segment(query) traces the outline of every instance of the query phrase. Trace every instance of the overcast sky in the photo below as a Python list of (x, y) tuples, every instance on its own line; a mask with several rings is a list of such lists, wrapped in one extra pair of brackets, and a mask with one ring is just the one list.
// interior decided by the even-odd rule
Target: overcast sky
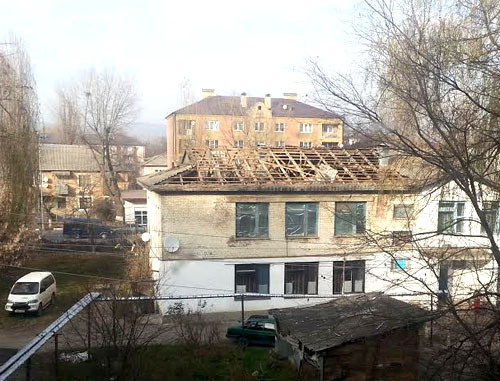
[(342, 68), (348, 65), (356, 41), (350, 36), (352, 23), (356, 16), (355, 1), (344, 0), (322, 1), (257, 1), (218, 0), (206, 1), (154, 1), (118, 1), (100, 0), (70, 1), (56, 0), (10, 1), (0, 0), (0, 38), (4, 40), (12, 34), (23, 39), (32, 60), (45, 122), (50, 123), (52, 119), (50, 108), (54, 101), (54, 90), (57, 84), (75, 77), (88, 68), (110, 68), (135, 78), (141, 100), (141, 111), (139, 122), (161, 124), (164, 117), (179, 106), (179, 87), (184, 78), (188, 78), (197, 97), (201, 94), (201, 88), (214, 88), (217, 94), (224, 95), (238, 94), (245, 90), (250, 96), (262, 96), (268, 92), (275, 96), (281, 96), (283, 92), (297, 92), (304, 98), (310, 88), (302, 71), (308, 57), (317, 57), (331, 68)]

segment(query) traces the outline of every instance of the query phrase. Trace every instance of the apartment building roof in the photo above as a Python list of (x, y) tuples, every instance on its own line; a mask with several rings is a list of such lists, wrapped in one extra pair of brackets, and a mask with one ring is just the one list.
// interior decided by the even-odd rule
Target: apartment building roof
[(139, 181), (147, 188), (154, 191), (299, 191), (344, 191), (348, 189), (359, 190), (380, 190), (384, 187), (391, 190), (402, 188), (405, 178), (389, 168), (379, 164), (378, 150), (373, 148), (349, 150), (345, 149), (303, 149), (289, 147), (285, 148), (231, 149), (216, 150), (206, 149), (192, 149), (186, 152), (180, 165), (169, 170), (141, 177)]
[[(176, 114), (224, 115), (241, 116), (247, 115), (248, 109), (260, 102), (264, 102), (264, 98), (258, 97), (246, 97), (247, 107), (241, 107), (241, 96), (211, 96), (175, 111), (169, 115)], [(340, 118), (337, 114), (327, 111), (321, 109), (299, 101), (291, 99), (279, 98), (271, 98), (271, 109), (273, 117), (292, 117), (315, 118), (329, 119), (334, 118)]]
[(309, 307), (290, 308), (270, 310), (270, 312), (277, 320), (278, 331), (280, 335), (293, 337), (310, 350), (317, 352), (366, 338), (384, 334), (397, 329), (421, 324), (435, 318), (436, 314), (380, 293), (370, 293), (358, 296), (346, 296), (324, 303)]
[(71, 171), (96, 172), (100, 170), (100, 169), (91, 149), (85, 145), (50, 144), (41, 144), (40, 151), (40, 163), (42, 171)]

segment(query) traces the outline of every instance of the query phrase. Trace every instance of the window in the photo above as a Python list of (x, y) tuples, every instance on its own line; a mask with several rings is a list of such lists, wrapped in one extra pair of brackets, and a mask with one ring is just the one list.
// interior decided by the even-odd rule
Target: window
[(317, 294), (318, 274), (318, 263), (316, 262), (308, 263), (285, 263), (285, 294)]
[(92, 200), (91, 196), (80, 196), (79, 199), (79, 208), (82, 209), (87, 210), (91, 208), (92, 206)]
[(146, 227), (147, 225), (147, 211), (145, 210), (135, 210), (135, 220), (136, 226), (141, 226)]
[(393, 258), (391, 262), (391, 269), (394, 271), (408, 270), (408, 260), (404, 258)]
[(333, 294), (363, 293), (365, 288), (365, 261), (361, 260), (359, 261), (335, 261), (333, 264), (334, 275), (333, 276)]
[(266, 131), (265, 130), (266, 124), (263, 122), (255, 122), (255, 131), (260, 132)]
[(236, 237), (255, 238), (261, 238), (268, 237), (268, 215), (269, 203), (236, 203)]
[(280, 148), (284, 148), (285, 146), (285, 142), (283, 141), (276, 141), (275, 143), (275, 147)]
[(335, 131), (338, 126), (339, 125), (331, 124), (323, 124), (322, 127), (322, 136), (334, 135), (333, 134), (337, 131)]
[(57, 199), (57, 208), (60, 209), (66, 209), (67, 205), (65, 196)]
[(193, 120), (179, 120), (178, 123), (178, 130), (180, 135), (191, 135), (193, 134), (193, 130), (195, 125), (195, 121)]
[(338, 143), (336, 142), (322, 142), (321, 144), (323, 148), (332, 149), (338, 147)]
[(206, 140), (206, 146), (210, 148), (211, 149), (217, 149), (218, 147), (218, 140)]
[(393, 231), (392, 234), (392, 244), (395, 246), (408, 243), (412, 241), (412, 232), (410, 231)]
[[(500, 201), (492, 201), (490, 202), (483, 202), (483, 211), (485, 214), (488, 226), (492, 229), (493, 233), (500, 233), (499, 213)], [(481, 233), (485, 233), (484, 226), (481, 226)]]
[(239, 148), (243, 148), (244, 146), (244, 141), (242, 140), (235, 140), (234, 143), (234, 147)]
[(276, 123), (275, 126), (275, 132), (284, 132), (285, 128), (285, 123)]
[(463, 202), (445, 201), (439, 201), (438, 220), (438, 231), (442, 233), (446, 233), (450, 234), (463, 232), (464, 224), (463, 220), (465, 203)]
[(244, 122), (235, 122), (233, 126), (234, 131), (244, 131)]
[(313, 124), (311, 123), (300, 123), (300, 133), (312, 133), (313, 131)]
[(219, 121), (215, 120), (209, 120), (208, 122), (207, 120), (206, 128), (207, 130), (218, 131), (220, 126)]
[(255, 144), (257, 148), (266, 147), (266, 143), (262, 141), (257, 141)]
[(235, 293), (254, 293), (269, 294), (269, 264), (245, 264), (243, 265), (235, 265)]
[(259, 105), (257, 108), (258, 110), (262, 110), (262, 106)]
[(411, 217), (413, 213), (413, 208), (414, 208), (413, 204), (397, 204), (399, 205), (394, 205), (393, 212), (393, 219), (407, 219)]
[(312, 237), (317, 236), (318, 226), (318, 203), (305, 202), (307, 203), (292, 202), (294, 203), (286, 203), (286, 214), (285, 218), (286, 222), (286, 237)]
[(359, 234), (365, 232), (366, 226), (366, 202), (336, 202), (335, 207), (335, 218), (334, 235), (348, 235)]
[(92, 182), (91, 175), (79, 175), (78, 178), (78, 182), (80, 187), (83, 187), (88, 188), (92, 186)]
[(312, 148), (312, 142), (306, 141), (302, 141), (299, 143), (300, 147), (300, 148), (304, 148), (307, 149)]

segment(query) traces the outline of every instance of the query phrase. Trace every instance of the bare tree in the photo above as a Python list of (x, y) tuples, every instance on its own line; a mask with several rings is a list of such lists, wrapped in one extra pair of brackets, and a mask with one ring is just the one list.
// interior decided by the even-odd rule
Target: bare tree
[[(500, 191), (498, 154), (500, 149), (498, 118), (500, 114), (499, 100), (500, 56), (500, 2), (485, 0), (420, 1), (408, 0), (393, 2), (381, 0), (366, 0), (366, 15), (357, 33), (367, 52), (353, 73), (328, 73), (318, 61), (311, 61), (306, 71), (315, 88), (316, 100), (326, 108), (344, 115), (348, 126), (361, 135), (368, 137), (375, 144), (385, 144), (390, 160), (398, 164), (420, 189), (440, 190), (445, 183), (453, 183), (472, 205), (475, 217), (470, 223), (480, 224), (484, 245), (499, 266), (500, 262), (500, 250), (495, 237), (495, 225), (488, 210), (488, 203)], [(497, 344), (499, 325), (496, 302), (499, 296), (500, 282), (495, 278), (485, 282), (479, 293), (488, 300), (488, 308), (491, 314), (483, 316), (479, 322), (463, 315), (460, 310), (470, 301), (470, 297), (445, 298), (444, 302), (451, 317), (449, 327), (457, 328), (452, 340), (443, 352), (455, 378), (499, 379), (500, 352)], [(411, 238), (411, 247), (417, 252), (427, 268), (436, 275), (459, 254), (460, 249), (442, 246), (431, 255), (423, 242), (436, 232), (429, 231), (427, 235)], [(369, 238), (385, 251), (388, 245), (380, 235)], [(469, 250), (460, 253), (478, 265), (479, 261)], [(436, 290), (424, 281), (424, 286), (432, 293)], [(395, 249), (387, 250), (393, 257), (397, 257)]]
[(0, 243), (0, 261), (14, 259), (10, 256), (6, 256), (6, 252), (12, 253), (20, 244), (22, 236), (32, 222), (38, 194), (34, 185), (38, 182), (38, 136), (39, 118), (38, 101), (35, 88), (35, 81), (32, 73), (28, 55), (19, 39), (0, 44)]
[(99, 72), (91, 70), (82, 76), (80, 80), (63, 88), (59, 89), (59, 117), (64, 126), (68, 139), (78, 133), (81, 140), (93, 150), (95, 158), (101, 170), (104, 188), (119, 207), (119, 214), (124, 217), (124, 208), (119, 185), (119, 173), (121, 163), (117, 162), (115, 156), (119, 154), (117, 139), (122, 136), (128, 127), (135, 121), (138, 111), (138, 100), (133, 80), (118, 75), (110, 71)]

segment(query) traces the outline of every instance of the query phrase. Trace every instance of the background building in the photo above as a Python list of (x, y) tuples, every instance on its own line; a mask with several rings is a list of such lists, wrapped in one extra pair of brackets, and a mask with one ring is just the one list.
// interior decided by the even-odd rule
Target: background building
[(254, 97), (249, 97), (244, 93), (239, 96), (216, 96), (214, 90), (204, 89), (203, 94), (203, 99), (197, 102), (173, 112), (166, 117), (167, 127), (167, 162), (169, 166), (176, 162), (187, 148), (199, 148), (206, 147), (214, 149), (231, 147), (240, 148), (297, 146), (302, 148), (323, 147), (332, 148), (342, 146), (344, 134), (343, 122), (338, 115), (298, 101), (296, 93), (285, 93), (283, 98), (273, 98), (268, 93), (264, 98)]

